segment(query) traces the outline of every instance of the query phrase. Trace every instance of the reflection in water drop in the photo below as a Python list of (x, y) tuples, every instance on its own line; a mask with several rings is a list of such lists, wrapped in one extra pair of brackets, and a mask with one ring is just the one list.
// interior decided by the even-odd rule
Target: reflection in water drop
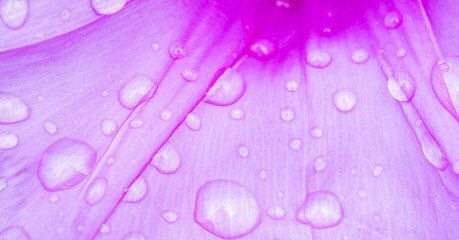
[(438, 61), (433, 67), (431, 77), (431, 83), (437, 98), (446, 109), (459, 121), (459, 57), (453, 56), (455, 57), (447, 57)]
[(193, 113), (189, 113), (191, 114), (188, 114), (185, 120), (185, 122), (190, 130), (194, 131), (198, 131), (201, 127), (201, 121), (199, 117), (195, 114)]

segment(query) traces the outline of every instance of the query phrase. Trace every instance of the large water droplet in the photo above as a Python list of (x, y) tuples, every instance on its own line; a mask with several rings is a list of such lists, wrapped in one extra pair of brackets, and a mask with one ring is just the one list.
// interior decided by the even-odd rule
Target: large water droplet
[(100, 202), (104, 196), (106, 191), (107, 185), (107, 181), (105, 178), (99, 177), (93, 180), (93, 181), (88, 188), (85, 195), (85, 201), (90, 205), (94, 205)]
[(288, 107), (286, 107), (281, 109), (280, 114), (281, 119), (286, 122), (290, 122), (294, 120), (295, 114), (292, 108)]
[(396, 72), (393, 77), (389, 77), (388, 82), (388, 88), (389, 92), (393, 98), (399, 101), (406, 102), (410, 101), (414, 95), (416, 87), (415, 86), (415, 81), (411, 74), (406, 72)]
[(312, 192), (308, 194), (304, 202), (301, 206), (296, 212), (295, 216), (297, 220), (301, 223), (309, 225), (313, 228), (317, 229), (321, 229), (333, 227), (339, 224), (343, 218), (343, 210), (340, 201), (336, 195), (328, 191), (319, 191), (315, 192)]
[(39, 163), (37, 174), (40, 181), (46, 190), (51, 191), (57, 191), (69, 189), (77, 185), (92, 172), (96, 159), (97, 152), (90, 146), (87, 143), (68, 138), (62, 138), (50, 145), (43, 153)]
[(135, 203), (139, 202), (146, 196), (147, 190), (147, 184), (144, 178), (139, 176), (129, 188), (123, 199), (124, 202), (128, 202)]
[(116, 123), (112, 120), (108, 119), (106, 119), (102, 121), (101, 126), (102, 131), (104, 135), (108, 136), (112, 135), (116, 132), (117, 128), (117, 127)]
[(161, 148), (153, 158), (151, 162), (151, 165), (155, 167), (158, 171), (164, 174), (170, 174), (175, 172), (178, 170), (180, 163), (180, 157), (179, 155), (173, 146), (169, 144), (164, 144)]
[(333, 99), (335, 106), (339, 111), (343, 112), (347, 112), (351, 111), (354, 107), (356, 102), (356, 97), (354, 93), (351, 91), (342, 89), (337, 91), (336, 91), (333, 97)]
[(169, 210), (164, 211), (161, 215), (162, 219), (168, 223), (173, 223), (177, 221), (178, 217), (177, 213)]
[(207, 231), (221, 238), (231, 239), (241, 237), (247, 235), (260, 225), (260, 211), (259, 206), (252, 194), (241, 184), (227, 180), (214, 180), (206, 183), (197, 191), (194, 215), (195, 221)]
[(266, 211), (266, 214), (271, 218), (275, 220), (280, 220), (285, 216), (285, 212), (284, 208), (277, 206), (271, 206), (273, 207), (269, 207)]
[(191, 113), (186, 117), (185, 122), (190, 130), (194, 131), (198, 131), (201, 127), (201, 121), (199, 117), (195, 114), (193, 113)]
[(326, 166), (326, 162), (324, 158), (321, 156), (319, 156), (314, 159), (313, 166), (316, 171), (320, 171), (324, 169)]
[(329, 53), (326, 52), (321, 50), (314, 50), (307, 53), (306, 59), (307, 63), (313, 67), (318, 68), (323, 68), (327, 67), (330, 63), (332, 59)]
[(6, 26), (12, 29), (17, 29), (23, 26), (25, 22), (28, 15), (29, 7), (29, 5), (28, 0), (3, 0), (1, 1), (0, 2), (0, 14), (3, 21)]
[(49, 120), (44, 120), (42, 124), (43, 128), (47, 133), (51, 135), (55, 135), (57, 131), (57, 127), (55, 123), (53, 121)]
[(248, 54), (253, 57), (260, 60), (266, 60), (272, 58), (276, 51), (276, 47), (274, 43), (271, 41), (267, 39), (259, 39), (255, 41), (250, 45), (250, 46)]
[(125, 235), (124, 235), (122, 240), (146, 240), (146, 239), (143, 233), (139, 232), (132, 232), (130, 233), (129, 233)]
[(0, 124), (8, 124), (20, 122), (25, 120), (29, 118), (30, 114), (30, 110), (28, 106), (20, 99), (16, 96), (12, 94), (8, 93), (0, 92)]
[(389, 12), (385, 17), (384, 22), (385, 27), (390, 29), (394, 29), (398, 27), (402, 24), (403, 19), (402, 15), (399, 12), (395, 11), (391, 11), (393, 12)]
[(129, 109), (133, 109), (143, 102), (150, 98), (154, 93), (157, 87), (157, 84), (147, 77), (143, 76), (136, 76), (121, 88), (118, 93), (118, 98), (122, 106)]
[(8, 183), (7, 178), (4, 177), (0, 177), (0, 192), (2, 191), (7, 187)]
[(459, 57), (453, 56), (455, 57), (448, 57), (442, 60), (439, 60), (433, 67), (431, 78), (431, 83), (437, 98), (446, 109), (459, 121), (459, 61)]
[(91, 3), (92, 7), (97, 14), (102, 15), (108, 15), (113, 14), (121, 10), (125, 5), (128, 0), (91, 0)]
[(230, 117), (235, 120), (241, 120), (244, 116), (244, 111), (240, 108), (233, 108), (230, 112)]
[(0, 232), (0, 239), (5, 240), (30, 240), (31, 238), (27, 231), (22, 227), (20, 226), (12, 226), (5, 229)]
[(17, 136), (15, 134), (7, 132), (0, 132), (0, 150), (7, 150), (15, 148), (18, 144), (19, 140)]
[(180, 59), (184, 57), (188, 54), (188, 50), (184, 43), (180, 42), (181, 41), (176, 41), (171, 44), (169, 48), (169, 54), (172, 59)]
[(351, 55), (351, 59), (354, 63), (358, 64), (365, 63), (369, 58), (369, 54), (367, 50), (363, 49), (357, 49), (353, 51)]
[(231, 68), (227, 68), (226, 70), (219, 78), (212, 87), (206, 94), (204, 101), (215, 105), (224, 106), (233, 104), (241, 98), (245, 90), (246, 86), (244, 81), (240, 74), (236, 71)]

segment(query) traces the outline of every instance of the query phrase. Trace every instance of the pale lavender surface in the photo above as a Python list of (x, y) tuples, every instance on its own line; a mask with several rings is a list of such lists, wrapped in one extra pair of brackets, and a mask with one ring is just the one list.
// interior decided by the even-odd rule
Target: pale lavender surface
[(0, 193), (0, 239), (121, 239), (125, 240), (240, 239), (248, 240), (359, 239), (459, 239), (459, 37), (459, 6), (456, 1), (272, 0), (261, 1), (187, 0), (182, 1), (124, 0), (50, 1), (0, 0)]

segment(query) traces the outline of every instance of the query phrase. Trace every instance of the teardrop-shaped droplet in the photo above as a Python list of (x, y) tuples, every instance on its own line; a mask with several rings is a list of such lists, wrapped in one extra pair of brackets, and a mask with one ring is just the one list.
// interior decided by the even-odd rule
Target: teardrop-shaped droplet
[(164, 174), (169, 174), (173, 173), (177, 171), (180, 165), (180, 157), (175, 148), (170, 144), (166, 144), (161, 147), (161, 148), (153, 158), (151, 162), (151, 165), (155, 167), (158, 171)]
[(129, 188), (123, 199), (124, 202), (128, 202), (135, 203), (139, 202), (146, 196), (147, 190), (148, 189), (147, 184), (144, 178), (139, 176)]
[(233, 108), (230, 112), (230, 117), (235, 120), (241, 120), (244, 116), (244, 111), (240, 108)]
[(57, 131), (57, 127), (55, 123), (53, 121), (49, 120), (44, 120), (42, 124), (43, 128), (47, 133), (51, 135), (55, 135)]
[(323, 135), (323, 129), (320, 127), (314, 127), (311, 131), (311, 136), (314, 138), (321, 138)]
[(130, 233), (129, 233), (125, 235), (124, 235), (122, 240), (146, 240), (145, 235), (143, 233), (139, 232), (132, 232)]
[(157, 84), (147, 77), (143, 76), (136, 76), (128, 82), (128, 83), (121, 87), (118, 93), (118, 99), (122, 106), (129, 109), (133, 109), (143, 102), (150, 98), (154, 93), (157, 87)]
[(169, 48), (169, 54), (172, 59), (180, 59), (188, 55), (188, 50), (184, 43), (180, 42), (181, 41), (176, 41), (171, 44)]
[(238, 154), (242, 157), (244, 158), (248, 156), (249, 152), (248, 148), (244, 145), (239, 145), (238, 148)]
[(182, 71), (182, 78), (187, 81), (189, 82), (193, 82), (197, 80), (198, 76), (198, 73), (194, 70), (190, 69), (186, 69)]
[(15, 148), (18, 144), (19, 140), (17, 136), (15, 134), (7, 132), (0, 132), (0, 150), (9, 150)]
[(16, 96), (10, 93), (0, 92), (0, 124), (8, 124), (20, 122), (25, 120), (29, 118), (30, 114), (30, 110), (28, 106), (20, 99)]
[(387, 27), (385, 28), (393, 29), (398, 28), (402, 23), (403, 19), (402, 15), (399, 12), (395, 11), (391, 11), (393, 12), (390, 12), (386, 15), (384, 21), (384, 25)]
[(321, 229), (333, 227), (337, 225), (342, 221), (343, 217), (343, 210), (340, 202), (337, 196), (331, 192), (327, 191), (318, 191), (316, 192), (312, 192), (308, 194), (304, 202), (296, 212), (295, 216), (297, 220), (301, 223), (309, 225), (313, 228), (317, 229)]
[(229, 239), (238, 238), (247, 235), (260, 225), (260, 209), (258, 203), (250, 192), (242, 184), (227, 180), (214, 180), (206, 183), (200, 187), (197, 193), (194, 212), (194, 217), (196, 222), (207, 231), (218, 237)]
[(275, 43), (267, 39), (259, 39), (255, 41), (250, 45), (248, 54), (253, 57), (259, 60), (266, 60), (270, 59), (275, 55), (276, 49)]
[(204, 101), (211, 104), (222, 106), (230, 105), (234, 103), (240, 99), (245, 91), (246, 87), (245, 83), (243, 79), (239, 73), (231, 68), (227, 68), (225, 71), (218, 79), (212, 87), (206, 94)]
[(295, 114), (292, 108), (288, 107), (286, 107), (281, 109), (280, 114), (281, 119), (286, 122), (290, 122), (294, 120)]
[(422, 140), (421, 141), (421, 147), (424, 154), (427, 160), (435, 167), (440, 170), (445, 170), (448, 165), (448, 163), (444, 154), (433, 137), (429, 134), (425, 134)]
[(396, 72), (393, 77), (389, 77), (388, 82), (388, 88), (389, 92), (393, 98), (397, 100), (397, 101), (406, 102), (410, 101), (413, 97), (415, 93), (416, 86), (415, 85), (415, 81), (411, 74), (406, 72)]
[(369, 54), (367, 50), (361, 48), (353, 51), (351, 55), (351, 59), (354, 63), (359, 64), (361, 64), (367, 62), (369, 58)]
[(4, 24), (8, 27), (12, 29), (17, 29), (23, 26), (27, 18), (29, 10), (29, 5), (28, 0), (4, 0), (0, 1), (0, 14)]
[(269, 207), (266, 211), (266, 214), (271, 218), (275, 220), (280, 220), (285, 217), (285, 212), (284, 208), (277, 206), (271, 206), (273, 207)]
[(297, 138), (291, 138), (289, 141), (289, 147), (293, 150), (298, 151), (300, 150), (302, 146), (302, 142), (301, 139)]
[(299, 83), (296, 81), (294, 80), (290, 80), (286, 82), (285, 87), (287, 91), (291, 92), (295, 92), (297, 91), (299, 87)]
[(351, 91), (342, 89), (337, 91), (336, 91), (333, 97), (334, 104), (337, 109), (342, 112), (347, 112), (351, 111), (354, 107), (356, 102), (356, 97), (354, 93)]
[(77, 185), (92, 172), (96, 160), (97, 152), (90, 146), (84, 142), (69, 138), (62, 138), (50, 145), (43, 153), (39, 162), (37, 174), (40, 181), (44, 188), (49, 191), (57, 191), (64, 190), (75, 187)]
[(433, 67), (431, 78), (431, 83), (434, 91), (437, 98), (446, 109), (459, 121), (459, 57), (453, 56), (455, 57), (448, 57), (438, 61)]
[(177, 213), (169, 210), (164, 211), (161, 215), (162, 219), (168, 223), (173, 223), (177, 221), (178, 220), (178, 216)]
[(104, 135), (109, 136), (113, 135), (116, 131), (117, 130), (117, 126), (115, 122), (112, 120), (108, 119), (104, 119), (101, 123), (101, 129)]
[(201, 127), (201, 121), (199, 117), (195, 114), (193, 113), (191, 113), (186, 117), (185, 122), (190, 130), (194, 131), (198, 131)]
[(121, 10), (125, 5), (128, 0), (91, 0), (91, 3), (92, 7), (97, 14), (102, 15), (108, 15), (113, 14)]
[(319, 156), (314, 159), (313, 166), (316, 171), (320, 171), (324, 169), (326, 166), (326, 162), (324, 158), (321, 156)]
[(85, 201), (90, 205), (94, 205), (100, 202), (104, 196), (106, 191), (107, 185), (107, 181), (105, 178), (99, 177), (93, 180), (93, 181), (88, 188), (85, 195)]
[(19, 226), (12, 226), (2, 230), (0, 233), (0, 239), (5, 240), (31, 240), (31, 238), (29, 234), (23, 227)]
[(326, 52), (321, 50), (314, 50), (307, 53), (306, 60), (309, 65), (316, 68), (324, 68), (328, 66), (331, 62), (332, 59), (329, 53)]
[(8, 183), (7, 178), (4, 177), (0, 177), (0, 192), (2, 191), (7, 187)]

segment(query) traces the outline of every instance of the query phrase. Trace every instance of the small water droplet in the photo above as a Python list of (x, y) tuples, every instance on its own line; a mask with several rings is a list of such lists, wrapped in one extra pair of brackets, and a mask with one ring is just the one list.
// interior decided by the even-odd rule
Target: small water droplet
[(153, 43), (152, 46), (151, 46), (154, 51), (160, 50), (159, 49), (160, 47), (158, 43)]
[(326, 162), (324, 158), (321, 156), (319, 156), (314, 159), (313, 166), (316, 171), (320, 171), (324, 169), (326, 166)]
[(101, 95), (105, 97), (108, 96), (108, 91), (104, 91), (100, 94), (103, 94)]
[(377, 214), (375, 215), (374, 216), (374, 221), (376, 222), (380, 222), (381, 220), (381, 216)]
[(109, 233), (111, 229), (110, 227), (111, 226), (107, 224), (103, 224), (100, 229), (100, 233), (105, 234)]
[(311, 136), (314, 138), (321, 138), (323, 135), (323, 129), (320, 127), (314, 127), (311, 131)]
[(358, 196), (361, 198), (365, 198), (367, 195), (367, 193), (365, 189), (362, 189), (358, 190)]
[(86, 178), (92, 171), (97, 158), (96, 155), (96, 151), (90, 146), (87, 143), (68, 138), (62, 138), (50, 145), (43, 153), (40, 160), (37, 173), (40, 181), (44, 188), (48, 191), (59, 191), (73, 188)]
[(30, 115), (30, 110), (28, 106), (20, 99), (16, 96), (10, 93), (0, 92), (0, 124), (8, 124), (20, 122), (28, 119)]
[(70, 18), (71, 14), (69, 10), (65, 9), (61, 11), (60, 14), (60, 18), (64, 20), (66, 20)]
[(281, 109), (280, 114), (281, 119), (286, 122), (290, 122), (294, 120), (295, 114), (292, 108), (288, 107), (286, 107)]
[(49, 120), (44, 120), (42, 124), (43, 129), (49, 134), (51, 135), (55, 135), (57, 131), (57, 127), (55, 123), (53, 121)]
[(316, 68), (324, 68), (328, 66), (331, 62), (332, 59), (329, 53), (326, 52), (321, 50), (314, 50), (307, 53), (306, 60), (309, 65)]
[(351, 59), (354, 63), (359, 64), (361, 64), (367, 62), (369, 58), (369, 54), (367, 50), (361, 48), (353, 51), (351, 55)]
[(60, 198), (59, 195), (55, 194), (53, 194), (49, 197), (49, 201), (52, 203), (55, 203), (59, 201)]
[(292, 7), (292, 6), (296, 0), (276, 0), (275, 4), (276, 4), (277, 7), (282, 8), (288, 9)]
[(337, 196), (331, 192), (327, 191), (319, 191), (308, 193), (304, 202), (296, 212), (295, 216), (297, 220), (301, 223), (309, 225), (313, 228), (317, 229), (321, 229), (330, 228), (335, 226), (339, 224), (343, 218), (343, 210), (340, 202)]
[(157, 87), (157, 84), (147, 77), (143, 76), (136, 76), (128, 82), (128, 83), (121, 87), (118, 93), (118, 98), (122, 106), (128, 109), (133, 109), (143, 102), (152, 97)]
[(144, 121), (143, 120), (138, 118), (135, 118), (131, 120), (129, 126), (134, 129), (136, 129), (142, 127), (144, 125)]
[(276, 51), (276, 47), (274, 43), (271, 41), (267, 39), (259, 39), (255, 41), (250, 45), (250, 46), (248, 54), (253, 57), (259, 60), (266, 60), (272, 58)]
[(373, 169), (372, 173), (374, 177), (377, 177), (381, 175), (383, 170), (383, 167), (379, 165), (376, 165)]
[(184, 57), (188, 54), (188, 50), (186, 46), (181, 42), (180, 41), (176, 41), (171, 44), (169, 48), (169, 54), (172, 59), (180, 59)]
[(93, 180), (93, 181), (87, 190), (85, 196), (85, 201), (90, 205), (94, 205), (100, 202), (104, 196), (106, 191), (107, 185), (107, 181), (105, 178), (99, 177)]
[(333, 97), (333, 100), (336, 108), (340, 111), (345, 113), (350, 111), (354, 108), (356, 101), (356, 97), (354, 93), (351, 91), (342, 89), (337, 91), (336, 91)]
[(162, 110), (160, 114), (160, 118), (164, 121), (169, 121), (172, 117), (172, 112), (170, 110), (164, 109), (166, 110)]
[(289, 147), (293, 150), (298, 151), (300, 150), (302, 146), (302, 142), (301, 139), (297, 138), (291, 138), (289, 141)]
[(0, 177), (0, 192), (2, 191), (7, 187), (8, 183), (7, 178), (4, 177)]
[(185, 122), (190, 130), (194, 131), (198, 131), (201, 127), (201, 121), (199, 117), (195, 114), (193, 113), (191, 113), (186, 117)]
[(161, 214), (162, 219), (168, 223), (175, 223), (177, 221), (178, 217), (177, 213), (173, 211), (167, 210), (165, 211)]
[(230, 105), (238, 101), (242, 96), (245, 91), (246, 87), (245, 83), (243, 79), (239, 73), (231, 68), (227, 68), (225, 71), (218, 79), (212, 87), (206, 94), (204, 101), (208, 103), (220, 106), (225, 106)]
[(31, 240), (31, 238), (29, 234), (23, 227), (19, 226), (12, 226), (2, 230), (0, 233), (0, 239), (9, 240)]
[(285, 87), (287, 91), (291, 92), (295, 92), (297, 91), (299, 87), (299, 83), (296, 81), (294, 80), (290, 80), (286, 82)]
[(183, 79), (189, 82), (193, 82), (197, 80), (198, 76), (198, 73), (194, 70), (188, 69), (186, 69), (182, 71), (182, 75), (181, 73)]
[(249, 152), (248, 148), (247, 147), (243, 145), (239, 145), (238, 148), (238, 154), (242, 157), (244, 158), (248, 156)]
[(97, 14), (102, 15), (108, 15), (113, 14), (121, 10), (125, 5), (128, 0), (91, 0), (91, 3), (92, 7)]
[(109, 157), (106, 161), (107, 165), (111, 166), (111, 164), (112, 166), (115, 161), (115, 158), (113, 157)]
[(101, 128), (104, 135), (109, 136), (113, 135), (116, 131), (117, 130), (117, 126), (115, 122), (112, 120), (108, 119), (104, 119), (101, 123)]
[(230, 112), (230, 117), (235, 120), (241, 120), (244, 116), (244, 111), (240, 108), (233, 108)]
[(405, 48), (401, 48), (397, 50), (396, 54), (398, 58), (404, 58), (406, 56), (407, 52)]
[(267, 175), (268, 175), (266, 170), (265, 169), (261, 169), (258, 174), (260, 179), (262, 180), (266, 180), (267, 179)]
[(393, 77), (389, 77), (388, 82), (388, 90), (392, 97), (398, 101), (407, 102), (411, 100), (414, 95), (416, 87), (415, 86), (415, 82), (413, 77), (409, 73), (405, 72), (397, 72)]
[(130, 233), (129, 233), (125, 235), (124, 235), (122, 240), (146, 240), (146, 239), (143, 233), (139, 232), (132, 232)]
[(160, 172), (164, 174), (171, 174), (177, 171), (180, 165), (180, 157), (175, 148), (170, 144), (164, 144), (161, 148), (153, 158), (151, 162), (151, 165), (157, 169)]
[(14, 148), (18, 145), (19, 141), (18, 137), (15, 134), (7, 132), (0, 132), (0, 150), (9, 150)]
[(195, 222), (199, 224), (202, 228), (218, 237), (229, 239), (242, 237), (248, 234), (258, 227), (261, 221), (260, 216), (260, 209), (258, 204), (252, 194), (242, 185), (236, 182), (225, 180), (214, 180), (206, 183), (200, 187), (197, 193), (194, 212), (194, 216)]
[(4, 24), (8, 27), (12, 29), (17, 29), (22, 27), (26, 21), (26, 20), (28, 16), (29, 8), (29, 4), (28, 0), (3, 0), (1, 1), (0, 2), (0, 15), (2, 19)]
[(283, 192), (279, 191), (277, 195), (279, 199), (280, 198), (283, 198), (284, 194)]
[(402, 23), (403, 19), (402, 15), (399, 12), (395, 11), (391, 11), (393, 12), (389, 12), (385, 17), (384, 21), (384, 25), (389, 29), (394, 29), (399, 27)]
[(285, 212), (284, 208), (277, 206), (271, 206), (266, 210), (266, 214), (271, 218), (275, 220), (280, 220), (285, 217)]
[(136, 180), (129, 188), (123, 199), (124, 202), (136, 203), (141, 201), (146, 196), (148, 188), (145, 180), (142, 176), (136, 179)]

